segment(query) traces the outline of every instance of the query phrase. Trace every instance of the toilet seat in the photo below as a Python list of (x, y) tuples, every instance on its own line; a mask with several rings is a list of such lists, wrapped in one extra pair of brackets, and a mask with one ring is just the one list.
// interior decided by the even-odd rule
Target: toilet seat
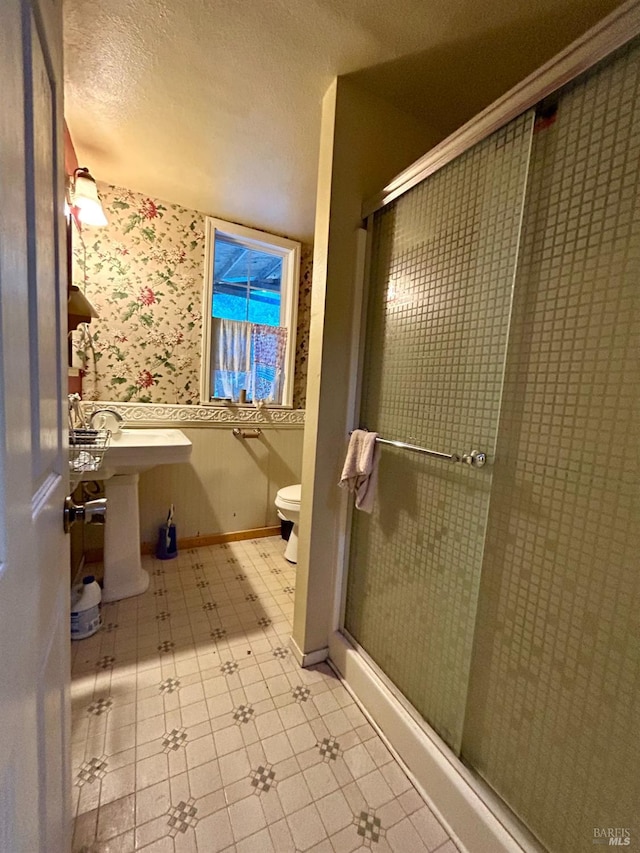
[(281, 489), (277, 492), (276, 499), (276, 506), (282, 509), (295, 512), (300, 510), (301, 494), (301, 484), (296, 484)]
[(278, 517), (282, 520), (292, 522), (293, 526), (291, 530), (284, 555), (285, 559), (294, 564), (297, 564), (298, 536), (298, 526), (300, 513), (301, 493), (301, 484), (296, 484), (290, 486), (284, 487), (278, 491), (274, 502), (277, 510)]

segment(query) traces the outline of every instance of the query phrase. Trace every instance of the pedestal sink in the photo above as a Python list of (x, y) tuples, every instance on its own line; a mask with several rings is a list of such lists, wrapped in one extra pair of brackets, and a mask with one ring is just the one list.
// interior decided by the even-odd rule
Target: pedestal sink
[(149, 585), (149, 574), (141, 567), (138, 486), (140, 473), (158, 465), (188, 462), (193, 445), (181, 430), (173, 429), (124, 429), (112, 436), (111, 444), (105, 455), (102, 469), (94, 474), (87, 474), (85, 479), (105, 479), (105, 494), (108, 500), (107, 521), (105, 525), (103, 601), (108, 602), (144, 593)]

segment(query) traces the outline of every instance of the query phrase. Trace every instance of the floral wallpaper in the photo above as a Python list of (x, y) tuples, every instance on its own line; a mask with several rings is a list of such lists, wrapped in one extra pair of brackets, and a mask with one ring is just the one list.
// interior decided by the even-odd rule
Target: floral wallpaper
[[(84, 361), (83, 396), (85, 400), (192, 405), (199, 403), (200, 359), (202, 325), (201, 302), (205, 244), (203, 214), (117, 187), (99, 183), (99, 191), (109, 223), (105, 228), (87, 228), (74, 239), (74, 280), (95, 306), (100, 316), (91, 322), (77, 347)], [(312, 253), (311, 247), (303, 245), (302, 252), (294, 385), (294, 408), (304, 408), (309, 330)]]

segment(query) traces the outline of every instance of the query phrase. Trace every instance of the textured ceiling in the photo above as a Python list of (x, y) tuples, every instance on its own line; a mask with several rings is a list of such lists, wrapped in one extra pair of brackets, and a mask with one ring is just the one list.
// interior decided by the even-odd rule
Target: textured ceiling
[(80, 161), (98, 178), (224, 218), (309, 241), (312, 237), (321, 99), (334, 76), (351, 73), (364, 86), (395, 102), (444, 136), (616, 7), (615, 0), (363, 0), (104, 0), (65, 0), (65, 113)]

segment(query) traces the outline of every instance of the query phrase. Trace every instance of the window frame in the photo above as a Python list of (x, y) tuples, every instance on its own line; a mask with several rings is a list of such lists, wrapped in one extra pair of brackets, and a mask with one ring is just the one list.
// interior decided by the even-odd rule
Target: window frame
[[(211, 397), (211, 339), (216, 236), (226, 237), (241, 245), (282, 257), (282, 269), (280, 311), (280, 324), (288, 329), (284, 368), (285, 374), (282, 403), (267, 403), (270, 408), (293, 409), (293, 397), (297, 326), (297, 321), (301, 244), (296, 241), (212, 217), (205, 217), (205, 256), (202, 298), (202, 320), (200, 398), (201, 405), (228, 406), (229, 402)], [(246, 406), (254, 406), (249, 401)]]

